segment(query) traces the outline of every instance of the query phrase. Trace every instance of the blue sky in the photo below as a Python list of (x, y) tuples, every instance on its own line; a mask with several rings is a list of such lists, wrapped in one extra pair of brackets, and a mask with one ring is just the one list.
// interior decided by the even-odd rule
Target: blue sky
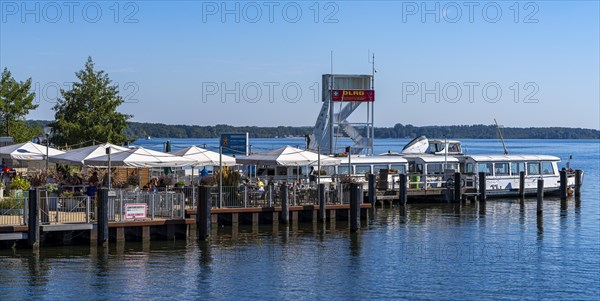
[(75, 79), (74, 73), (82, 68), (88, 56), (92, 56), (98, 68), (107, 71), (127, 102), (119, 109), (134, 116), (133, 121), (207, 125), (222, 124), (267, 126), (290, 125), (313, 125), (321, 106), (319, 88), (321, 74), (330, 72), (330, 54), (333, 50), (333, 73), (371, 73), (368, 52), (374, 52), (376, 61), (376, 94), (375, 121), (377, 126), (392, 126), (397, 123), (419, 125), (492, 124), (495, 117), (504, 126), (558, 126), (600, 128), (599, 1), (480, 2), (390, 1), (275, 2), (195, 1), (81, 2), (76, 5), (72, 2), (2, 1), (0, 8), (0, 66), (8, 68), (19, 81), (32, 76), (40, 107), (28, 116), (33, 119), (54, 119), (52, 108), (58, 86), (65, 87)]

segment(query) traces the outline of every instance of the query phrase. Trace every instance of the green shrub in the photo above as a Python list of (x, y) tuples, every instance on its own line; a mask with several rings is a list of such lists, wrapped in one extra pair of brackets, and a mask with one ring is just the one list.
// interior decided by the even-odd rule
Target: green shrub
[(24, 178), (19, 176), (18, 176), (11, 180), (10, 188), (13, 190), (21, 190), (26, 191), (24, 190), (29, 190), (30, 186), (30, 182)]

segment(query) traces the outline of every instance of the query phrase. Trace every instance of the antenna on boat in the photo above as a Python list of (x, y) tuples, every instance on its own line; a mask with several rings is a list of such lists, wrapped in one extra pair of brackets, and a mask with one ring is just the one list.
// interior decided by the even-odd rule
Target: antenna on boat
[(329, 131), (330, 135), (329, 140), (329, 154), (332, 155), (334, 154), (333, 145), (333, 128), (334, 130), (333, 121), (333, 116), (334, 118), (333, 109), (333, 90), (334, 86), (333, 69), (333, 50), (331, 50), (330, 53), (330, 68), (331, 68), (330, 72), (329, 93), (330, 93), (329, 98), (329, 127), (330, 127)]
[(494, 119), (497, 129), (497, 131), (501, 140), (505, 155), (508, 155), (508, 151), (505, 144), (503, 136), (500, 130), (500, 128), (495, 118)]
[[(371, 123), (371, 128), (366, 130), (370, 131), (367, 136), (368, 138), (370, 135), (370, 145), (371, 154), (369, 155), (373, 155), (374, 145), (374, 133), (375, 135), (374, 128), (374, 103), (369, 103), (368, 101), (367, 106), (367, 124)], [(369, 62), (372, 66), (371, 89), (372, 90), (374, 90), (374, 82), (375, 74), (377, 71), (375, 68), (375, 55), (374, 53), (370, 53), (370, 49), (368, 54), (372, 54), (368, 56)]]

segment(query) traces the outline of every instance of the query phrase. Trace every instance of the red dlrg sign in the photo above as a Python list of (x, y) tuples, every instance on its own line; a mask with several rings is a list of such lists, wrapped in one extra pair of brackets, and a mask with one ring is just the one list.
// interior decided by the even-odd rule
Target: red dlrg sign
[(348, 101), (369, 102), (373, 102), (375, 93), (374, 90), (332, 90), (332, 101)]

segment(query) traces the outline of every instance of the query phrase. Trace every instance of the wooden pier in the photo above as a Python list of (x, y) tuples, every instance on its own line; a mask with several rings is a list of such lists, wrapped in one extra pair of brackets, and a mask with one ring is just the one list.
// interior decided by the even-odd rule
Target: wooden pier
[[(39, 248), (45, 245), (98, 244), (127, 241), (165, 240), (184, 239), (191, 236), (199, 230), (197, 224), (197, 209), (189, 209), (185, 211), (186, 218), (125, 221), (108, 221), (107, 241), (102, 241), (99, 235), (98, 223), (70, 223), (46, 225), (39, 225), (38, 239), (31, 245), (29, 231), (30, 225), (21, 226), (0, 226), (0, 248), (9, 248), (13, 247), (24, 248), (28, 247)], [(282, 207), (257, 208), (211, 208), (210, 221), (211, 227), (215, 230), (224, 226), (229, 227), (236, 232), (241, 225), (271, 225), (275, 228), (279, 226), (281, 222), (280, 215), (282, 211)], [(308, 206), (289, 206), (290, 224), (323, 222), (319, 218), (320, 205), (310, 205)], [(341, 221), (350, 221), (350, 204), (325, 205), (325, 217), (324, 222), (334, 223)], [(368, 211), (372, 206), (368, 203), (360, 204), (360, 217), (364, 225), (368, 224)]]

